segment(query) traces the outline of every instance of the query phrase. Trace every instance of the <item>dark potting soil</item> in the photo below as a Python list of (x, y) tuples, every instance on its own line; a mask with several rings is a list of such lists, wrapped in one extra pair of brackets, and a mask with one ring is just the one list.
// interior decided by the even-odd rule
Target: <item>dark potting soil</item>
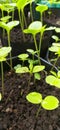
[[(34, 105), (30, 103), (26, 100), (26, 95), (30, 92), (34, 91), (38, 92), (42, 94), (43, 98), (47, 96), (48, 95), (53, 95), (60, 99), (60, 90), (56, 88), (45, 83), (45, 76), (42, 72), (41, 75), (41, 80), (39, 81), (35, 81), (35, 84), (33, 81), (33, 76), (31, 79), (29, 90), (28, 87), (29, 74), (18, 75), (13, 72), (14, 73), (9, 72), (5, 72), (4, 77), (4, 83), (5, 93), (4, 97), (0, 103), (0, 130), (60, 130), (60, 108), (58, 108), (52, 111), (48, 111), (41, 108), (40, 112), (37, 118), (36, 119), (36, 114), (39, 107), (39, 105)], [(1, 76), (0, 78), (0, 93), (1, 91)]]

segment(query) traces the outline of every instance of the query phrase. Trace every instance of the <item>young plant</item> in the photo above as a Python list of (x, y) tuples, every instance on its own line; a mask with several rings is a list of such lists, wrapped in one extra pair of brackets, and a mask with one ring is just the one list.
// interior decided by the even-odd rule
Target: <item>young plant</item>
[(28, 60), (29, 55), (24, 53), (19, 55), (18, 54), (18, 58), (22, 61), (22, 66), (24, 66), (24, 62), (27, 60)]
[[(31, 0), (18, 0), (16, 4), (16, 6), (18, 10), (19, 19), (22, 31), (23, 33), (24, 25), (24, 23), (27, 28), (27, 24), (25, 16), (24, 11), (25, 6), (31, 3), (33, 1)], [(23, 39), (25, 40), (24, 33), (23, 35)]]
[[(57, 55), (58, 56), (54, 59), (52, 59), (56, 62), (54, 62), (54, 66), (55, 66), (57, 62), (60, 57), (60, 43), (53, 43), (51, 47), (50, 46), (49, 51), (53, 52), (56, 56)], [(52, 67), (52, 69), (53, 69), (53, 68)]]
[(30, 81), (33, 74), (34, 74), (34, 75), (36, 78), (37, 80), (36, 73), (37, 73), (43, 70), (44, 70), (45, 66), (41, 65), (35, 65), (34, 67), (33, 62), (35, 61), (31, 60), (28, 60), (29, 64), (29, 67), (25, 66), (20, 66), (22, 65), (15, 67), (15, 72), (19, 74), (20, 73), (29, 73), (30, 75), (29, 81), (28, 84), (28, 88), (30, 85)]
[(55, 96), (51, 95), (46, 96), (43, 100), (42, 98), (42, 94), (37, 92), (33, 92), (29, 93), (26, 97), (26, 98), (30, 103), (35, 104), (39, 104), (40, 106), (36, 114), (36, 116), (37, 118), (41, 109), (41, 107), (47, 110), (53, 110), (57, 108), (58, 106), (59, 108), (59, 101)]
[[(0, 27), (1, 27), (7, 31), (8, 39), (8, 46), (10, 47), (11, 46), (10, 43), (10, 32), (13, 28), (19, 24), (19, 21), (13, 21), (6, 23), (4, 22), (0, 22)], [(12, 56), (10, 51), (10, 61), (11, 71), (12, 69)]]
[(57, 72), (57, 73), (53, 71), (51, 71), (51, 74), (47, 76), (46, 77), (46, 81), (45, 79), (46, 83), (47, 83), (58, 88), (60, 88), (60, 71)]
[(3, 71), (3, 61), (6, 61), (6, 58), (11, 51), (11, 47), (4, 47), (0, 48), (0, 58), (1, 68), (2, 80), (2, 95), (4, 98), (4, 77), (3, 74), (4, 76)]
[[(25, 30), (23, 32), (27, 34), (32, 34), (34, 40), (35, 48), (37, 52), (39, 62), (40, 64), (40, 57), (39, 59), (40, 55), (41, 47), (42, 42), (42, 38), (45, 31), (47, 31), (55, 29), (55, 27), (52, 27), (46, 28), (46, 25), (42, 26), (42, 22), (38, 21), (35, 21), (33, 22), (29, 25), (27, 29), (23, 29)], [(40, 34), (40, 39), (39, 44), (37, 44), (36, 37), (36, 36), (39, 32)], [(38, 45), (39, 45), (39, 46), (38, 47)]]
[(48, 11), (48, 6), (46, 5), (39, 4), (36, 8), (36, 12), (37, 10), (40, 14), (40, 20), (42, 23), (43, 26), (43, 14), (47, 9)]

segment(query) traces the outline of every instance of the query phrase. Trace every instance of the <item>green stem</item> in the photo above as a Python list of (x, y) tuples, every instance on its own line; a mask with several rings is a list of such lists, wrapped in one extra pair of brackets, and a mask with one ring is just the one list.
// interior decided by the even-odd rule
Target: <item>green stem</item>
[(35, 46), (37, 52), (39, 64), (40, 64), (40, 59), (39, 52), (37, 44), (35, 35), (33, 35)]
[(20, 10), (18, 10), (19, 18), (20, 23), (23, 36), (23, 40), (25, 41), (25, 37), (23, 31), (22, 19), (20, 13), (21, 13)]
[(14, 19), (14, 10), (13, 8), (12, 15), (12, 22)]
[(39, 48), (39, 57), (41, 52), (41, 48), (42, 38), (42, 34), (41, 32), (40, 37)]
[(1, 67), (2, 79), (2, 95), (4, 98), (4, 80), (3, 69), (3, 62), (1, 62)]
[(24, 9), (23, 11), (23, 15), (25, 26), (27, 29), (27, 25), (26, 18), (24, 13)]
[(59, 56), (58, 56), (52, 67), (50, 71), (52, 71), (57, 62), (59, 58)]
[(33, 23), (33, 18), (32, 7), (32, 3), (30, 3), (30, 12), (32, 21)]
[(37, 118), (41, 109), (41, 106), (39, 106), (39, 107), (36, 114), (36, 118)]
[[(8, 30), (7, 34), (8, 32), (8, 44), (10, 48), (10, 32)], [(10, 60), (11, 72), (12, 70), (12, 55), (10, 51)]]
[(42, 13), (40, 13), (40, 17), (41, 15), (40, 20), (43, 26), (43, 24)]

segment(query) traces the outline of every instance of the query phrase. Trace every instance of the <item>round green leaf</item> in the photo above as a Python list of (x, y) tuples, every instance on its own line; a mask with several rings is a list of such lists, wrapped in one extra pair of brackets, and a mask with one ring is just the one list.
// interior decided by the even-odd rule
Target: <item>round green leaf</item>
[(24, 29), (24, 31), (22, 32), (26, 33), (30, 33), (34, 35), (35, 35), (40, 32), (42, 27), (42, 23), (39, 21), (35, 21), (33, 22), (29, 25), (28, 29)]
[(40, 4), (36, 7), (36, 11), (40, 11), (38, 12), (42, 13), (48, 9), (48, 7), (49, 6)]
[(43, 70), (45, 67), (46, 66), (40, 65), (36, 65), (35, 67), (34, 65), (33, 72), (34, 73), (39, 72)]
[(28, 73), (29, 71), (28, 67), (19, 67), (16, 69), (16, 73)]
[(54, 85), (54, 83), (56, 79), (56, 77), (52, 75), (48, 75), (50, 76), (47, 76), (45, 80), (47, 81), (45, 82), (51, 85)]
[(6, 55), (7, 57), (8, 53), (10, 53), (11, 49), (11, 47), (3, 47), (1, 48), (0, 49), (0, 61), (5, 61), (6, 59)]
[(45, 97), (45, 98), (42, 102), (41, 104), (44, 109), (48, 110), (52, 110), (56, 109), (59, 105), (59, 100), (54, 96), (48, 95), (50, 96)]
[(27, 59), (29, 55), (27, 54), (21, 54), (17, 56), (19, 57), (17, 58), (19, 58), (24, 61), (25, 60)]
[(50, 75), (46, 77), (46, 83), (47, 83), (58, 88), (60, 88), (60, 79), (59, 78), (52, 75)]
[(34, 104), (40, 104), (42, 100), (42, 95), (40, 93), (36, 92), (33, 92), (29, 93), (26, 97), (26, 99), (30, 102)]

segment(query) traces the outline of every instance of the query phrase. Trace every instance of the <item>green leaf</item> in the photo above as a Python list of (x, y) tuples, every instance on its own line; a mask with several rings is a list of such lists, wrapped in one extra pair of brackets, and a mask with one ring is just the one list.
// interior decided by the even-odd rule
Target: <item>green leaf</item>
[(39, 73), (35, 73), (34, 75), (35, 79), (40, 80), (41, 78), (40, 74)]
[(58, 33), (60, 33), (60, 28), (57, 28), (56, 26), (55, 31)]
[(47, 83), (58, 88), (60, 88), (60, 79), (54, 76), (50, 75), (46, 77), (46, 83)]
[(59, 70), (57, 74), (58, 78), (60, 78), (60, 72)]
[(59, 100), (54, 96), (48, 95), (50, 96), (45, 97), (45, 98), (42, 102), (41, 104), (44, 109), (48, 110), (52, 110), (56, 109), (59, 105)]
[(36, 92), (33, 92), (29, 93), (26, 97), (26, 99), (30, 102), (34, 104), (40, 104), (42, 100), (42, 95), (40, 93)]
[(24, 53), (25, 54), (22, 54), (18, 55), (18, 59), (19, 58), (23, 61), (27, 60), (27, 59), (29, 55)]
[(55, 71), (50, 71), (50, 73), (54, 75), (56, 78), (57, 75)]
[(36, 8), (36, 11), (40, 11), (38, 12), (42, 13), (47, 10), (48, 10), (48, 6), (46, 5), (39, 4)]
[(39, 21), (35, 21), (33, 22), (29, 25), (28, 29), (24, 29), (23, 32), (26, 33), (32, 33), (30, 34), (35, 35), (40, 32), (42, 27), (42, 23)]
[(36, 65), (35, 67), (34, 65), (33, 72), (34, 73), (39, 72), (43, 70), (44, 68), (45, 70), (45, 66), (41, 65)]
[(6, 59), (6, 55), (7, 56), (9, 52), (10, 54), (11, 48), (11, 47), (4, 47), (0, 48), (0, 62), (3, 61), (7, 60)]
[(19, 64), (15, 66), (14, 68), (16, 71), (16, 69), (21, 67), (21, 65)]
[(13, 27), (17, 26), (19, 23), (19, 21), (13, 20), (15, 21), (7, 22), (9, 23), (0, 22), (0, 27), (4, 28), (5, 29), (7, 30), (5, 31), (9, 31), (13, 29)]
[(10, 16), (4, 16), (6, 17), (2, 17), (0, 20), (6, 23), (7, 21), (8, 23), (8, 20), (12, 17)]
[(18, 73), (28, 73), (29, 71), (28, 67), (18, 67), (15, 72)]
[(50, 76), (47, 76), (45, 80), (47, 81), (45, 82), (51, 85), (54, 85), (54, 83), (56, 79), (56, 77), (52, 75), (48, 75)]
[(52, 36), (52, 37), (57, 43), (59, 41), (59, 37), (58, 37), (55, 35)]
[(35, 51), (32, 49), (27, 49), (27, 52), (31, 53), (33, 55), (37, 53), (37, 51)]

